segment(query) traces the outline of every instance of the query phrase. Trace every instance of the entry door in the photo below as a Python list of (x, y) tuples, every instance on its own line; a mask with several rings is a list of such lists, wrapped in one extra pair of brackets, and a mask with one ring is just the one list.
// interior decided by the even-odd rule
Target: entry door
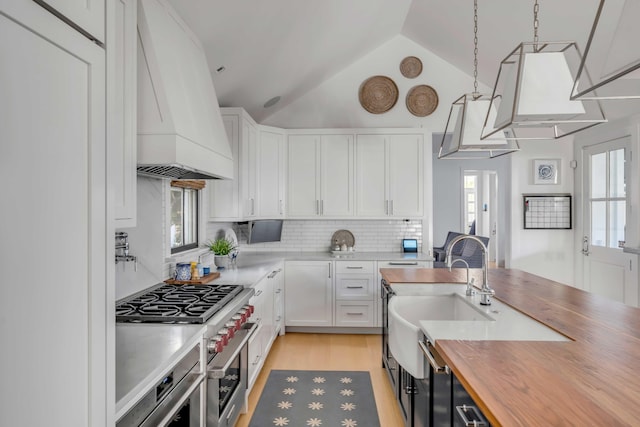
[(638, 302), (637, 275), (637, 256), (623, 252), (627, 211), (627, 202), (628, 150), (630, 138), (624, 137), (583, 148), (585, 198), (583, 200), (583, 245), (582, 249), (584, 274), (583, 275), (585, 289), (600, 295), (635, 306)]

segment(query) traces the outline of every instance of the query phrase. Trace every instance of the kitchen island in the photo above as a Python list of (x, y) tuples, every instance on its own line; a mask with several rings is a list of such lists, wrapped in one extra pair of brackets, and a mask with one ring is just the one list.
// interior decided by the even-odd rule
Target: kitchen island
[[(638, 417), (635, 408), (640, 401), (640, 376), (636, 375), (640, 367), (640, 309), (627, 306), (584, 291), (517, 270), (495, 269), (489, 271), (489, 283), (496, 293), (496, 298), (570, 338), (568, 342), (518, 341), (484, 341), (438, 340), (434, 347), (494, 426), (591, 425), (595, 426), (638, 425)], [(457, 269), (450, 273), (445, 269), (383, 270), (381, 275), (393, 288), (395, 284), (459, 282), (466, 280), (464, 269)], [(479, 269), (471, 272), (480, 285)]]

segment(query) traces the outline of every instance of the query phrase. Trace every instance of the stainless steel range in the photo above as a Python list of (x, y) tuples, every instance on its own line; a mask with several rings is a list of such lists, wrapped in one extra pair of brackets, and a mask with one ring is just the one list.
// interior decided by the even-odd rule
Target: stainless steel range
[[(117, 422), (117, 427), (132, 426), (188, 426), (205, 425), (210, 427), (233, 426), (244, 405), (247, 386), (248, 340), (258, 326), (249, 321), (254, 308), (248, 304), (255, 290), (238, 285), (214, 284), (198, 285), (175, 285), (159, 284), (145, 291), (118, 301), (116, 305), (116, 321), (132, 324), (159, 323), (169, 325), (200, 324), (207, 326), (203, 342), (167, 370), (166, 375)], [(201, 421), (201, 397), (206, 395), (206, 422)], [(206, 353), (205, 357), (198, 356), (202, 347)], [(206, 369), (202, 369), (201, 361), (206, 361)]]

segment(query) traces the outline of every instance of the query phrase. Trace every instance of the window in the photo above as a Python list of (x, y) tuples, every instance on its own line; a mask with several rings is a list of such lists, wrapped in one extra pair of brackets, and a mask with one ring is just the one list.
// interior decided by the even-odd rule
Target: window
[(621, 148), (590, 155), (591, 169), (591, 181), (590, 185), (591, 191), (590, 199), (591, 211), (591, 245), (613, 248), (619, 248), (625, 242), (626, 208), (625, 163), (625, 149)]
[(173, 182), (170, 193), (171, 214), (170, 223), (170, 231), (171, 253), (177, 253), (198, 247), (198, 209), (199, 205), (198, 200), (198, 190), (193, 188), (185, 188), (173, 186)]

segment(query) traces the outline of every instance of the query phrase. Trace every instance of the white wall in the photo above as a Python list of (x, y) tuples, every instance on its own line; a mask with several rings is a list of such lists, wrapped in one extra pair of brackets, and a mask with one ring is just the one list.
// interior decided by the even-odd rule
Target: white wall
[[(491, 170), (496, 171), (498, 178), (498, 248), (497, 261), (499, 266), (504, 266), (511, 225), (511, 215), (510, 208), (512, 204), (510, 184), (511, 180), (509, 155), (498, 157), (494, 159), (468, 160), (438, 159), (435, 153), (433, 159), (433, 222), (434, 246), (440, 246), (444, 243), (448, 231), (466, 232), (469, 230), (461, 230), (462, 216), (462, 176), (464, 170)], [(433, 148), (436, 154), (440, 144), (441, 135), (434, 135)], [(477, 234), (481, 234), (479, 230)]]
[[(286, 128), (365, 127), (423, 127), (433, 131), (444, 131), (451, 103), (464, 93), (473, 91), (473, 78), (424, 48), (403, 36), (398, 35), (365, 56), (357, 59), (349, 66), (317, 87), (277, 112), (263, 120), (262, 124)], [(377, 75), (387, 75), (398, 85), (399, 95), (397, 103), (390, 111), (382, 114), (370, 114), (360, 105), (358, 95), (360, 85), (368, 78)], [(439, 97), (439, 105), (432, 115), (421, 118), (412, 115), (406, 108), (405, 97), (412, 86), (426, 84), (435, 89)], [(417, 77), (411, 80), (401, 75), (398, 64), (407, 56), (416, 56), (423, 62), (423, 72)], [(479, 90), (488, 90), (482, 86)]]
[[(569, 136), (557, 141), (520, 141), (521, 151), (509, 155), (511, 163), (511, 219), (510, 250), (507, 254), (506, 267), (519, 269), (569, 285), (574, 285), (575, 281), (573, 268), (575, 255), (573, 238), (575, 230), (524, 230), (523, 225), (523, 203), (522, 194), (537, 193), (573, 193), (574, 185), (574, 171), (569, 164), (573, 157), (573, 138)], [(556, 185), (533, 185), (533, 159), (560, 159), (560, 182)], [(574, 222), (575, 227), (575, 205), (574, 207)]]

